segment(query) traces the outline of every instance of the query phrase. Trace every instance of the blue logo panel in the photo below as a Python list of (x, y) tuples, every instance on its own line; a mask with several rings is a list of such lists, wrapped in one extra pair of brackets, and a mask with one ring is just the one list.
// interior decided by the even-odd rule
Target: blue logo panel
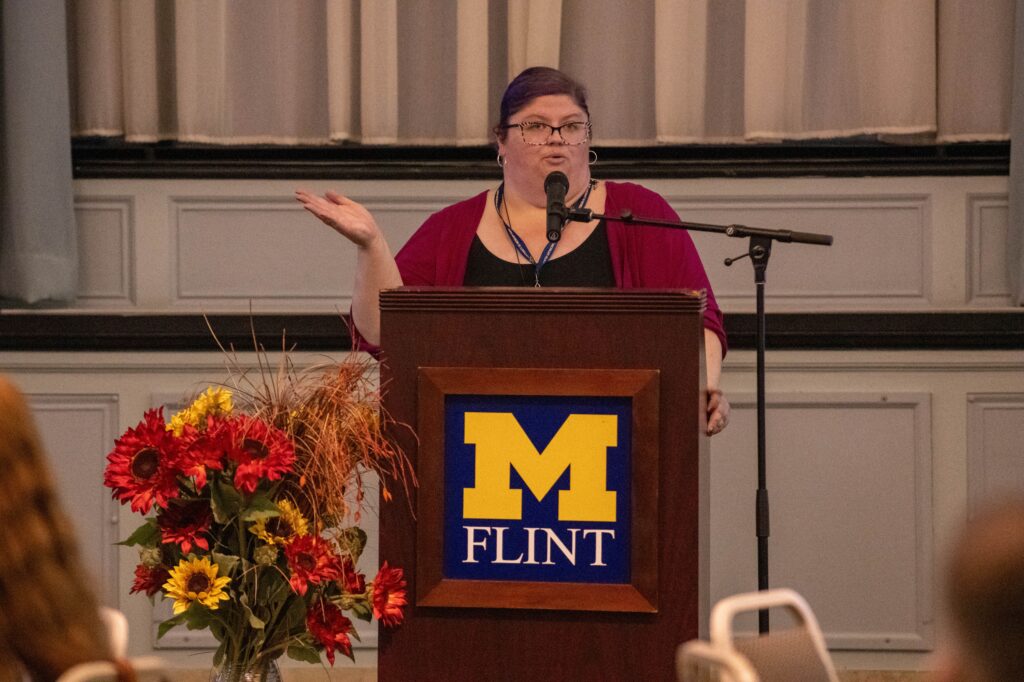
[(609, 583), (630, 582), (630, 546), (632, 403), (629, 397), (448, 395), (445, 399), (444, 548), (444, 577), (453, 579)]

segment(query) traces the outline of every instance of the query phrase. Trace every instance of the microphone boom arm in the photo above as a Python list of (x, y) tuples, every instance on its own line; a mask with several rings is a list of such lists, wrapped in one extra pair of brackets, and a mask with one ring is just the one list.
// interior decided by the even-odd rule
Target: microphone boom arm
[[(595, 218), (635, 224), (717, 233), (734, 238), (749, 238), (748, 251), (738, 258), (728, 258), (723, 262), (727, 267), (740, 258), (749, 256), (753, 265), (756, 290), (756, 313), (757, 325), (756, 342), (758, 487), (756, 492), (755, 529), (757, 540), (758, 586), (761, 591), (769, 588), (768, 564), (769, 517), (767, 477), (765, 350), (766, 336), (765, 313), (765, 289), (766, 271), (773, 241), (800, 243), (830, 246), (834, 240), (831, 235), (733, 225), (719, 225), (634, 217), (628, 208), (618, 216), (596, 214), (588, 209), (566, 209), (561, 218), (588, 223)], [(762, 635), (769, 632), (769, 610), (760, 610), (757, 627)]]
[(637, 217), (628, 210), (624, 210), (620, 216), (614, 216), (594, 213), (591, 209), (565, 209), (566, 216), (570, 221), (589, 222), (594, 219), (603, 219), (630, 224), (645, 225), (719, 233), (732, 238), (759, 237), (782, 242), (801, 243), (830, 246), (833, 242), (833, 236), (824, 234), (752, 227), (737, 224), (727, 225), (720, 225)]

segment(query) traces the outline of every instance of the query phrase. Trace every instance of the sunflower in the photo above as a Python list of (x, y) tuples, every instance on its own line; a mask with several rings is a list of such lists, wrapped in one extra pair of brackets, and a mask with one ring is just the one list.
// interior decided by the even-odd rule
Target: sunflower
[(351, 642), (348, 633), (354, 632), (351, 620), (345, 616), (339, 608), (333, 604), (324, 600), (318, 600), (316, 604), (311, 604), (307, 613), (307, 628), (312, 635), (324, 648), (329, 663), (333, 666), (335, 661), (335, 649), (354, 660)]
[(323, 582), (335, 580), (341, 577), (341, 565), (339, 557), (333, 552), (332, 544), (318, 536), (306, 535), (297, 538), (284, 549), (291, 575), (289, 582), (294, 592), (301, 596), (306, 594), (309, 583), (317, 584)]
[(283, 431), (247, 415), (241, 415), (229, 421), (233, 435), (228, 457), (238, 463), (234, 476), (235, 487), (241, 491), (252, 494), (261, 480), (277, 480), (290, 471), (295, 459), (295, 453), (293, 443)]
[(277, 516), (259, 519), (248, 530), (269, 545), (286, 545), (298, 537), (308, 535), (308, 522), (296, 506), (286, 499), (282, 499), (276, 503), (281, 513)]
[(389, 567), (385, 560), (372, 584), (372, 597), (373, 615), (382, 624), (387, 627), (394, 627), (400, 625), (403, 620), (403, 607), (407, 604), (406, 591), (406, 583), (402, 569)]
[(222, 589), (231, 582), (229, 576), (217, 577), (219, 567), (215, 564), (211, 565), (209, 557), (198, 558), (192, 557), (183, 560), (174, 568), (170, 570), (170, 577), (163, 586), (167, 597), (175, 600), (173, 610), (176, 615), (185, 612), (194, 603), (198, 603), (212, 610), (218, 609), (220, 601), (229, 599), (229, 595)]
[(208, 502), (204, 500), (194, 500), (189, 502), (172, 504), (158, 514), (157, 523), (161, 533), (161, 543), (166, 544), (178, 543), (183, 554), (188, 554), (194, 545), (204, 550), (209, 550), (209, 543), (206, 536), (209, 532), (212, 521), (212, 512)]
[(142, 422), (133, 428), (129, 428), (115, 443), (115, 449), (107, 455), (108, 465), (104, 474), (104, 484), (113, 490), (112, 496), (118, 499), (122, 504), (130, 501), (132, 510), (144, 514), (148, 514), (154, 503), (159, 506), (166, 506), (169, 500), (178, 497), (180, 493), (177, 480), (180, 451), (180, 442), (167, 431), (161, 408), (147, 411)]

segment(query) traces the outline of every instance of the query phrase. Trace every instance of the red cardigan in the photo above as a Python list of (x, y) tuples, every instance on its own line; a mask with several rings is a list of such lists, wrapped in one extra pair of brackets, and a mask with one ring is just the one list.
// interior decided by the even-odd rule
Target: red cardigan
[[(704, 326), (716, 334), (721, 342), (724, 356), (727, 346), (722, 313), (716, 302), (703, 266), (692, 240), (686, 231), (668, 228), (628, 225), (610, 220), (606, 227), (615, 280), (619, 288), (681, 288), (707, 291), (707, 307), (704, 314)], [(397, 254), (396, 261), (405, 286), (462, 286), (470, 248), (487, 203), (487, 193), (483, 192), (473, 197), (449, 206), (434, 214), (415, 232)], [(664, 220), (679, 220), (678, 215), (660, 195), (639, 185), (628, 183), (606, 182), (606, 202), (604, 214), (620, 215), (625, 208), (631, 210), (634, 216)], [(358, 347), (372, 351), (370, 344), (360, 338)]]

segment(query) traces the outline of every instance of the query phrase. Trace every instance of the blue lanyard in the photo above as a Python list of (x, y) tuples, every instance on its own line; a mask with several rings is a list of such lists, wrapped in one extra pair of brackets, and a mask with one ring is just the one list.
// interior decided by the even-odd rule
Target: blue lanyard
[[(508, 220), (502, 215), (501, 208), (504, 198), (504, 183), (502, 182), (497, 189), (494, 196), (494, 203), (496, 211), (517, 253), (534, 266), (535, 279), (534, 286), (540, 287), (539, 275), (544, 265), (548, 262), (558, 243), (549, 241), (543, 250), (539, 260), (535, 260), (524, 241), (514, 230)], [(573, 209), (579, 209), (585, 206), (595, 182), (591, 179), (585, 191), (572, 206)]]

